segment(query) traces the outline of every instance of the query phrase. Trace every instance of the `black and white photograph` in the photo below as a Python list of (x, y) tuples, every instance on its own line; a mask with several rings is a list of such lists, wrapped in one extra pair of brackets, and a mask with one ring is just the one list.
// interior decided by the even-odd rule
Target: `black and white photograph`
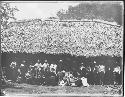
[(0, 96), (11, 97), (53, 97), (79, 96), (100, 97), (105, 97), (103, 96), (112, 97), (124, 97), (124, 62), (123, 57), (124, 27), (123, 29), (124, 21), (124, 1), (2, 1), (0, 4), (0, 20), (1, 30), (0, 28), (1, 36), (1, 44), (0, 67)]

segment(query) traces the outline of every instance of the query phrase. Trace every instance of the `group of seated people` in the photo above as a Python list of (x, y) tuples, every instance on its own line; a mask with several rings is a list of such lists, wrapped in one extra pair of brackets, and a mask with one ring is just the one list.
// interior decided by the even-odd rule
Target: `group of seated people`
[[(105, 69), (107, 68), (103, 65), (96, 65), (92, 67), (93, 66), (84, 66), (83, 62), (78, 68), (80, 69), (77, 69), (68, 71), (67, 68), (61, 67), (60, 66), (60, 65), (52, 63), (50, 65), (46, 59), (43, 64), (39, 61), (41, 60), (37, 60), (36, 64), (32, 65), (25, 65), (26, 61), (24, 59), (21, 64), (17, 64), (17, 62), (15, 61), (11, 62), (10, 67), (11, 72), (9, 73), (11, 77), (7, 79), (9, 79), (13, 81), (13, 82), (24, 83), (32, 84), (43, 85), (50, 85), (57, 86), (55, 85), (66, 86), (81, 86), (98, 85), (108, 85), (121, 84), (122, 76), (121, 70), (120, 66), (116, 66), (115, 68), (112, 69), (112, 68)], [(59, 69), (59, 67), (61, 68), (63, 69)], [(95, 60), (94, 62), (96, 63)]]

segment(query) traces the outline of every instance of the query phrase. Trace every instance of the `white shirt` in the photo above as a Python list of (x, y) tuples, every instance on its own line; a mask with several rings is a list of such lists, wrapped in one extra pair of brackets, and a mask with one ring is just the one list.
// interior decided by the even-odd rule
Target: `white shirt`
[(46, 67), (50, 65), (48, 63), (44, 63), (42, 66), (42, 67), (46, 68), (48, 68)]
[(42, 67), (42, 64), (41, 63), (37, 63), (33, 66), (36, 66), (38, 68)]

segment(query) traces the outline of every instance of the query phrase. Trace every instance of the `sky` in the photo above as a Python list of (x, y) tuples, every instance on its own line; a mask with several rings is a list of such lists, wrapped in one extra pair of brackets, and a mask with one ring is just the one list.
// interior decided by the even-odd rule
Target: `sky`
[(25, 3), (23, 2), (19, 2), (13, 3), (11, 1), (10, 5), (14, 7), (16, 6), (19, 10), (19, 11), (15, 13), (15, 18), (16, 16), (17, 20), (28, 19), (32, 19), (36, 18), (45, 19), (48, 17), (57, 17), (56, 14), (56, 12), (60, 10), (61, 9), (68, 9), (68, 6), (75, 6), (79, 4), (79, 2), (70, 2), (72, 1), (68, 2), (65, 1), (61, 2), (57, 1), (53, 2), (49, 2), (47, 1), (45, 2), (25, 2)]

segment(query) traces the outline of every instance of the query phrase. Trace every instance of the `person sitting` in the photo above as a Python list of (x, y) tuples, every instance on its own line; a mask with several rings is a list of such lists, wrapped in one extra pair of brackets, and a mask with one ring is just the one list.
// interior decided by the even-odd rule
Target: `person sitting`
[(83, 77), (81, 78), (83, 86), (88, 87), (89, 85), (87, 81), (87, 78)]
[(61, 80), (58, 85), (61, 86), (66, 86), (67, 84), (67, 82), (63, 80)]
[(6, 94), (6, 92), (4, 90), (0, 89), (0, 96), (5, 96)]

